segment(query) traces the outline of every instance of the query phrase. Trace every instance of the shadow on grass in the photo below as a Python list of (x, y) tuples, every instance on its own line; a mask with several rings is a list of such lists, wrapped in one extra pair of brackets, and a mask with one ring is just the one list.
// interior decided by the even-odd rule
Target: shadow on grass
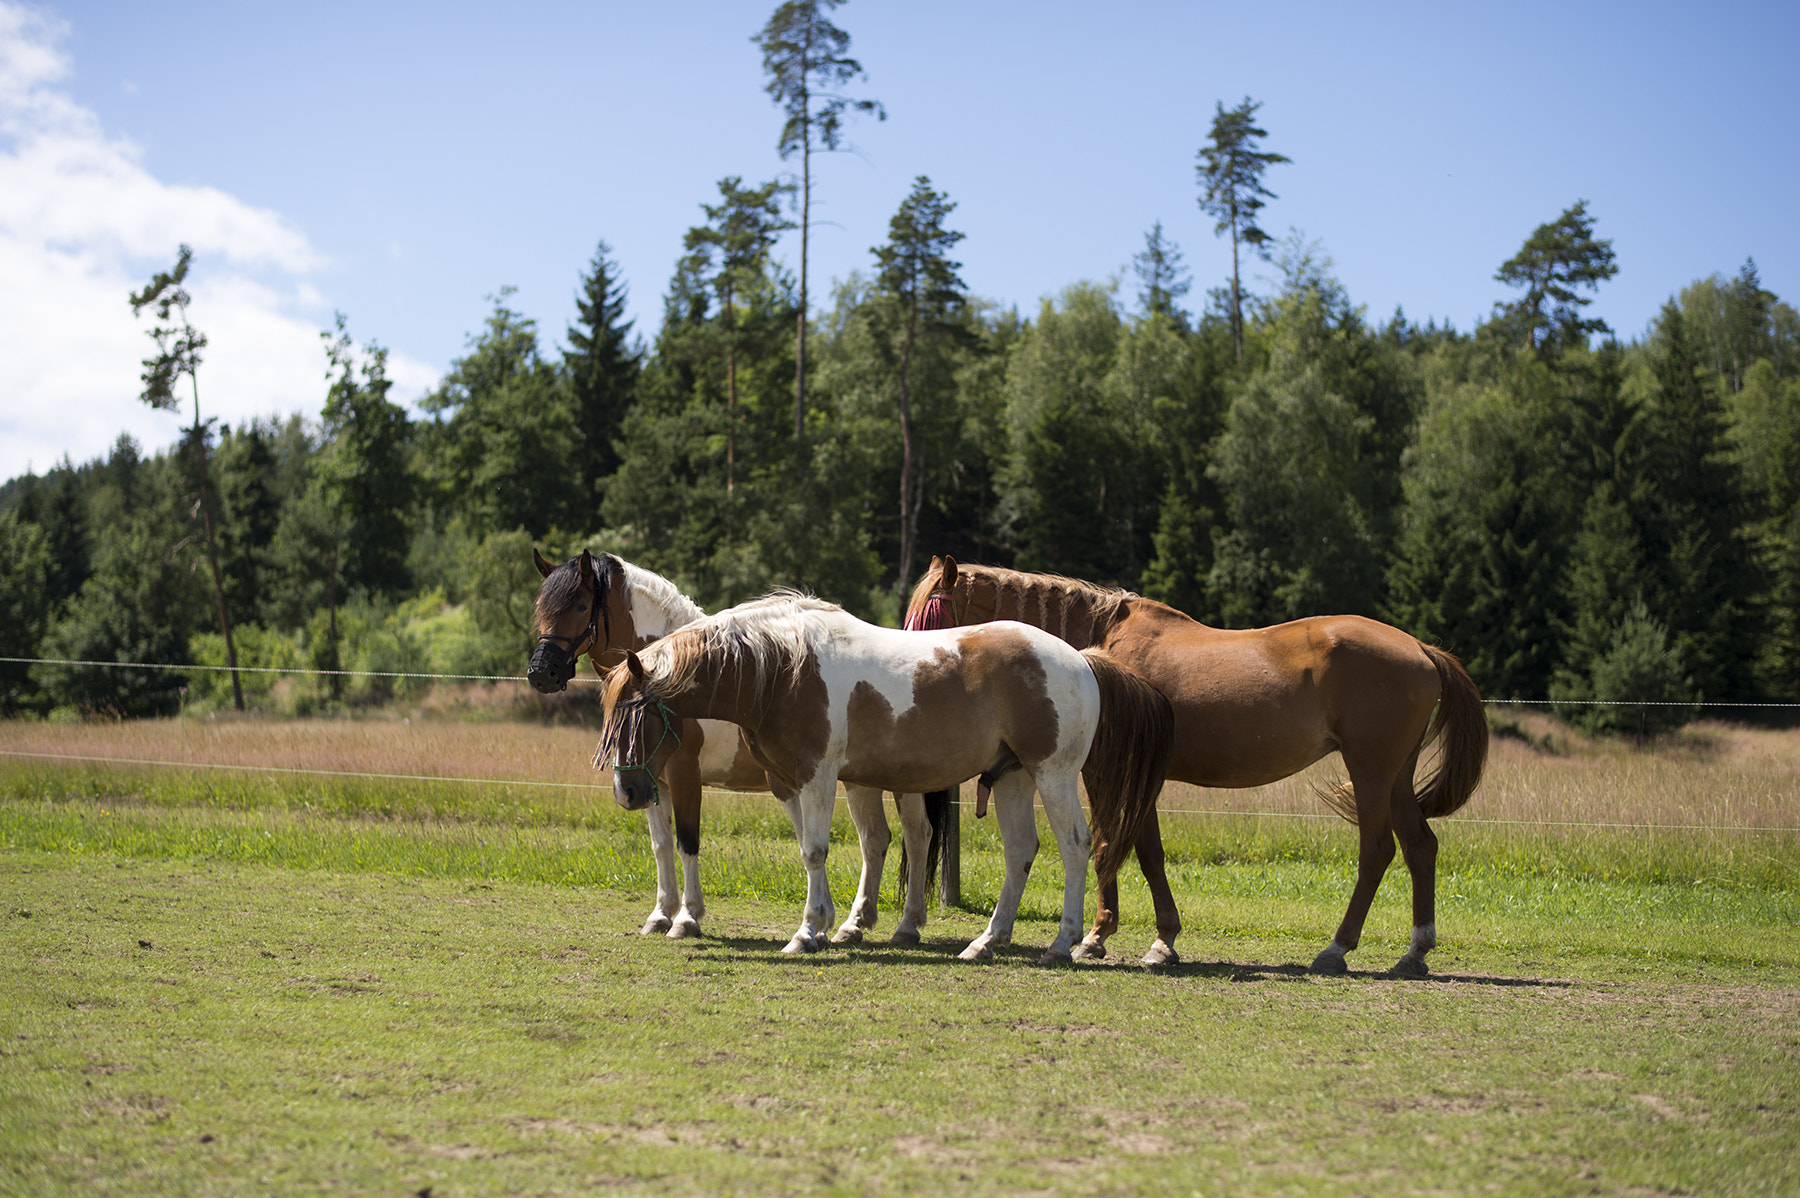
[[(958, 958), (968, 941), (964, 937), (928, 939), (918, 944), (896, 944), (876, 938), (852, 945), (833, 945), (816, 953), (787, 955), (779, 951), (786, 940), (774, 937), (712, 934), (686, 942), (699, 960), (767, 963), (785, 961), (814, 968), (880, 962), (898, 965), (970, 968), (999, 965), (1037, 967), (1044, 945), (1016, 944), (996, 947), (992, 960), (971, 962)], [(1047, 968), (1091, 972), (1108, 970), (1117, 974), (1217, 980), (1235, 982), (1324, 980), (1333, 976), (1347, 980), (1397, 981), (1491, 987), (1563, 989), (1574, 987), (1574, 982), (1538, 978), (1435, 972), (1425, 977), (1411, 977), (1384, 970), (1351, 970), (1341, 975), (1319, 975), (1300, 963), (1269, 964), (1225, 961), (1183, 961), (1172, 965), (1146, 966), (1138, 961), (1111, 956), (1101, 961), (1064, 964)]]

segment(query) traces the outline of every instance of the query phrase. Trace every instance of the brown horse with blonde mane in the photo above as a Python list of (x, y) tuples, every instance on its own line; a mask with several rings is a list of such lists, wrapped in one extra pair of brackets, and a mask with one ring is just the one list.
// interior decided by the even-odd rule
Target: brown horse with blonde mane
[[(967, 566), (936, 557), (913, 593), (907, 615), (908, 627), (942, 627), (1006, 619), (1042, 627), (1077, 649), (1098, 646), (1163, 692), (1173, 704), (1177, 732), (1167, 778), (1209, 787), (1248, 788), (1287, 778), (1334, 750), (1340, 752), (1350, 779), (1321, 797), (1359, 829), (1358, 875), (1341, 925), (1311, 967), (1327, 974), (1347, 971), (1345, 954), (1358, 946), (1368, 909), (1398, 844), (1413, 881), (1412, 944), (1394, 968), (1398, 974), (1425, 975), (1425, 954), (1434, 946), (1437, 839), (1427, 822), (1462, 808), (1481, 778), (1489, 743), (1480, 693), (1455, 657), (1388, 625), (1360, 616), (1320, 616), (1249, 631), (1213, 629), (1160, 602), (1074, 580), (986, 566)], [(1179, 920), (1165, 871), (1159, 824), (1153, 814), (1140, 829), (1134, 845), (1155, 903), (1158, 938), (1145, 962), (1172, 963)], [(1117, 887), (1103, 878), (1096, 922), (1077, 955), (1104, 955), (1103, 940), (1117, 928)], [(1435, 740), (1441, 752), (1435, 769), (1415, 784), (1419, 754)]]

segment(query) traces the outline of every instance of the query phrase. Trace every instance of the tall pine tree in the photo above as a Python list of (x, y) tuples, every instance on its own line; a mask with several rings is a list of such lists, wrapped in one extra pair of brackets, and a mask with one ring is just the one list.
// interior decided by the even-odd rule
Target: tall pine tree
[(577, 320), (567, 328), (563, 359), (582, 441), (582, 452), (577, 467), (586, 495), (586, 509), (597, 522), (604, 495), (605, 482), (620, 466), (617, 444), (625, 415), (633, 403), (644, 352), (631, 341), (632, 321), (625, 318), (628, 290), (606, 242), (601, 240), (576, 295)]

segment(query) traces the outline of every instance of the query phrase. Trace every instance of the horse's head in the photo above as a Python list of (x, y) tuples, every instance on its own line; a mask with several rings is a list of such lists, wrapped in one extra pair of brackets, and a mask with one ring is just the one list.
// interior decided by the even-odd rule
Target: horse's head
[(955, 595), (959, 574), (955, 558), (946, 554), (942, 558), (934, 556), (929, 567), (917, 585), (904, 616), (903, 626), (908, 630), (929, 630), (953, 627), (963, 622), (959, 617)]
[(533, 547), (534, 561), (543, 579), (535, 604), (539, 640), (528, 665), (527, 678), (543, 694), (565, 690), (574, 675), (580, 654), (588, 652), (591, 662), (610, 645), (610, 619), (607, 608), (612, 559), (604, 557), (599, 565), (587, 549), (561, 566), (553, 566)]
[(648, 678), (644, 667), (636, 653), (627, 651), (623, 669), (613, 670), (603, 691), (604, 717), (602, 736), (594, 767), (603, 768), (610, 758), (616, 802), (627, 810), (639, 810), (661, 801), (657, 779), (669, 755), (680, 746), (681, 719), (664, 702)]

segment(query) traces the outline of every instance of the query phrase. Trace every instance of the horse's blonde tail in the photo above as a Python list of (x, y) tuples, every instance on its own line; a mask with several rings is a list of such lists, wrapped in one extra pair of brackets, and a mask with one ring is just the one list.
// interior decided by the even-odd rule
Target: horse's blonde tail
[(1170, 700), (1136, 673), (1114, 661), (1101, 649), (1082, 650), (1098, 685), (1101, 701), (1098, 725), (1083, 771), (1092, 817), (1096, 871), (1102, 886), (1115, 878), (1151, 815), (1160, 794), (1173, 746), (1174, 716)]
[[(1441, 739), (1440, 761), (1415, 792), (1421, 812), (1428, 820), (1451, 814), (1465, 805), (1483, 775), (1489, 744), (1489, 731), (1479, 691), (1458, 659), (1444, 650), (1421, 642), (1420, 648), (1432, 662), (1440, 679), (1440, 698), (1420, 743), (1421, 748)], [(1319, 799), (1351, 824), (1359, 822), (1353, 786), (1347, 781), (1329, 789), (1319, 788)]]

